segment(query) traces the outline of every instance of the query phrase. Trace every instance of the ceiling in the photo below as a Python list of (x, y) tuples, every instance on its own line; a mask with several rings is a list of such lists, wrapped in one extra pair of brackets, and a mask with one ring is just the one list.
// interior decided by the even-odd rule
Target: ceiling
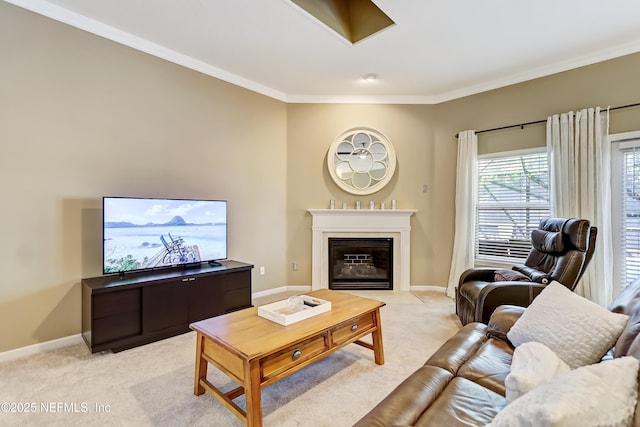
[[(640, 51), (640, 1), (630, 0), (519, 0), (373, 0), (397, 24), (353, 45), (287, 0), (6, 0), (11, 3), (140, 50), (285, 102), (349, 102), (430, 104), (450, 100)], [(368, 73), (378, 74), (378, 80), (369, 83), (361, 78)]]

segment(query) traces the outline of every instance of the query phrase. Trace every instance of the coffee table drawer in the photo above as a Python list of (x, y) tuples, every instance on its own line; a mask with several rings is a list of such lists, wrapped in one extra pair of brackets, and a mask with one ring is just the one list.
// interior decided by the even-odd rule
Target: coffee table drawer
[(328, 349), (326, 342), (326, 334), (321, 335), (293, 345), (271, 356), (266, 357), (261, 363), (261, 376), (264, 381), (291, 369), (304, 362), (324, 352)]
[(331, 335), (332, 339), (331, 340), (333, 345), (339, 345), (363, 334), (363, 332), (371, 330), (374, 326), (374, 313), (369, 313), (358, 317), (333, 329)]

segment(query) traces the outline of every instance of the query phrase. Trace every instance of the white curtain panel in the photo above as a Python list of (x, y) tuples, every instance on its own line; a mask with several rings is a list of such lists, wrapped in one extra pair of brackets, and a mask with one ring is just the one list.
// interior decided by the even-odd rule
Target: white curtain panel
[(599, 107), (582, 110), (576, 113), (571, 112), (547, 117), (547, 146), (550, 157), (550, 175), (551, 213), (556, 217), (589, 219), (593, 225), (598, 227), (597, 243), (593, 258), (576, 290), (576, 292), (603, 306), (607, 306), (613, 298), (613, 263), (611, 205), (611, 145), (608, 137), (609, 119), (609, 110), (603, 111)]
[(476, 204), (477, 170), (477, 136), (474, 130), (469, 130), (458, 133), (458, 150), (455, 207), (455, 233), (452, 260), (446, 294), (450, 297), (455, 297), (455, 290), (460, 276), (465, 270), (474, 266), (475, 217)]

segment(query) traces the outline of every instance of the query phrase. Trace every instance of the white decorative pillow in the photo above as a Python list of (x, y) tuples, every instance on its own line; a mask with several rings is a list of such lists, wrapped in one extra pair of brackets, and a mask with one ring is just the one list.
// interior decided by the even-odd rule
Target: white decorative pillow
[(516, 348), (513, 354), (511, 368), (510, 372), (505, 379), (505, 395), (507, 402), (511, 402), (517, 398), (557, 377), (568, 373), (571, 369), (557, 355), (544, 344), (536, 342), (529, 342), (521, 345)]
[(553, 281), (543, 289), (509, 331), (507, 337), (515, 347), (527, 342), (535, 341), (543, 343), (554, 352), (572, 369), (592, 364), (600, 360), (614, 344), (626, 325), (629, 316), (611, 312), (595, 303), (574, 293), (560, 283)]
[(637, 377), (640, 361), (632, 357), (621, 357), (576, 369), (543, 385), (515, 400), (498, 413), (489, 426), (494, 427), (518, 427), (523, 426), (540, 427), (555, 426), (572, 427), (593, 427), (597, 426), (626, 427), (632, 425), (637, 397)]

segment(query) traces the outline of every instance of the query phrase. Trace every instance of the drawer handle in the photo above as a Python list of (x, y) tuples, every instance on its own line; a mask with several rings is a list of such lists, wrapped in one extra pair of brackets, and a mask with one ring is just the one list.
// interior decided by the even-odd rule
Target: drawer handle
[(302, 351), (299, 349), (297, 349), (293, 351), (292, 356), (291, 356), (293, 360), (297, 359), (302, 356)]
[(358, 325), (357, 324), (353, 324), (351, 327), (351, 331), (354, 332), (358, 329)]

